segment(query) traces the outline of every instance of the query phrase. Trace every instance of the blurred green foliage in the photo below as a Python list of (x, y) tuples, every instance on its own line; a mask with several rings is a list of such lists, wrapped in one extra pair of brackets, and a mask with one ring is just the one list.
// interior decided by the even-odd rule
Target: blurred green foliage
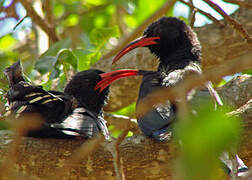
[(242, 127), (241, 120), (235, 117), (229, 117), (225, 114), (230, 111), (227, 107), (219, 107), (215, 112), (213, 109), (212, 104), (204, 103), (197, 107), (197, 115), (192, 115), (180, 120), (177, 124), (175, 128), (175, 135), (177, 140), (182, 147), (181, 163), (184, 174), (188, 179), (209, 179), (214, 178), (215, 170), (220, 166), (220, 162), (219, 157), (224, 152), (229, 152), (235, 150), (239, 144), (242, 131)]

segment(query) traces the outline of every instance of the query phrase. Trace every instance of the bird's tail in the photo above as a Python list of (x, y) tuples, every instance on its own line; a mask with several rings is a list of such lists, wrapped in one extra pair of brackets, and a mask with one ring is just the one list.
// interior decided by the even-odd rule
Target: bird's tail
[(23, 71), (20, 61), (18, 61), (16, 62), (9, 67), (7, 67), (4, 71), (4, 73), (8, 80), (9, 85), (12, 86), (15, 84), (20, 82), (21, 81), (25, 81), (25, 80), (23, 76)]

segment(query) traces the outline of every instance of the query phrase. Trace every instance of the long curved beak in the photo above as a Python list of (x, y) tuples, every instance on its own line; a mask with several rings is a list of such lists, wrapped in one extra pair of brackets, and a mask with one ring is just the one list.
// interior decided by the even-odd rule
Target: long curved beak
[(108, 86), (113, 82), (121, 78), (130, 76), (143, 75), (140, 73), (139, 75), (139, 72), (143, 72), (140, 70), (123, 69), (119, 70), (113, 71), (111, 72), (99, 74), (101, 75), (99, 76), (103, 79), (102, 80), (98, 82), (94, 89), (95, 90), (99, 89), (99, 92), (101, 92)]
[(112, 64), (113, 64), (117, 61), (124, 55), (134, 49), (138, 47), (144, 47), (149, 45), (158, 44), (158, 42), (154, 40), (160, 39), (160, 37), (148, 37), (142, 36), (144, 37), (141, 37), (135, 40), (130, 43), (117, 54), (114, 58)]

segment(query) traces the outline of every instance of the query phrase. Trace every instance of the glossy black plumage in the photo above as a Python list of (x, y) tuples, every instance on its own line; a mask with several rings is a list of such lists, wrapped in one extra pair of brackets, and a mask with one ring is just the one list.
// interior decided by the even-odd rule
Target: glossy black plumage
[(101, 92), (98, 90), (94, 90), (96, 85), (101, 79), (100, 74), (105, 72), (95, 69), (90, 70), (82, 71), (73, 76), (73, 77), (66, 86), (64, 92), (69, 95), (73, 97), (77, 100), (77, 107), (73, 111), (68, 117), (64, 119), (62, 123), (56, 123), (51, 125), (51, 126), (61, 130), (66, 134), (70, 135), (79, 136), (86, 138), (90, 138), (94, 136), (99, 132), (102, 132), (106, 139), (109, 139), (109, 135), (105, 120), (103, 118), (103, 107), (106, 103), (108, 97), (109, 91), (109, 87), (107, 87)]
[[(44, 123), (38, 130), (30, 130), (27, 135), (27, 136), (43, 138), (74, 138), (77, 136), (88, 138), (95, 136), (100, 130), (108, 139), (108, 133), (105, 120), (101, 121), (102, 117), (102, 108), (105, 103), (108, 93), (108, 88), (101, 93), (97, 92), (93, 90), (97, 82), (99, 82), (100, 78), (99, 74), (104, 72), (97, 70), (88, 70), (77, 73), (66, 86), (64, 92), (54, 91), (46, 91), (40, 86), (32, 85), (24, 80), (21, 67), (20, 62), (16, 62), (10, 67), (5, 69), (5, 75), (7, 76), (9, 83), (9, 90), (7, 94), (7, 98), (9, 103), (9, 111), (15, 113), (17, 117), (25, 113), (36, 113), (43, 117)], [(74, 108), (81, 109), (89, 114), (81, 114)], [(67, 133), (77, 131), (77, 134)], [(92, 103), (94, 99), (96, 103)]]
[[(145, 38), (152, 37), (160, 37), (160, 39), (154, 40), (159, 43), (147, 46), (153, 54), (157, 56), (160, 62), (156, 74), (150, 75), (143, 78), (140, 88), (138, 101), (139, 101), (146, 97), (154, 91), (163, 87), (172, 87), (177, 85), (184, 80), (185, 77), (190, 74), (200, 74), (201, 72), (200, 66), (201, 54), (201, 47), (196, 35), (190, 27), (186, 25), (183, 21), (173, 17), (163, 17), (149, 25), (144, 34)], [(161, 141), (166, 140), (168, 136), (165, 132), (169, 127), (172, 121), (176, 120), (176, 103), (167, 101), (167, 103), (162, 105), (157, 105), (153, 107), (153, 111), (142, 117), (138, 118), (139, 127), (145, 135), (147, 135)], [(147, 129), (147, 127), (151, 127), (151, 130)], [(158, 118), (158, 121), (154, 120)]]

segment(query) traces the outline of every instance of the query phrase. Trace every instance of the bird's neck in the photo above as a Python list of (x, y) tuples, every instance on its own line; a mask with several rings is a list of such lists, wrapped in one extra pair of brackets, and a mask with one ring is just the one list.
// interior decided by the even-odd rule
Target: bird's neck
[(86, 97), (80, 97), (78, 100), (78, 106), (80, 107), (84, 107), (89, 110), (93, 112), (98, 115), (102, 114), (103, 110), (103, 107), (106, 102), (105, 103), (106, 99), (105, 97), (98, 97), (94, 95), (92, 96), (88, 96), (90, 97), (84, 96)]
[(173, 53), (168, 56), (164, 57), (160, 57), (159, 61), (160, 61), (158, 68), (158, 71), (162, 70), (165, 68), (167, 70), (171, 70), (182, 69), (189, 65), (190, 63), (195, 62), (199, 64), (200, 62), (200, 57), (197, 55), (188, 50), (182, 49), (181, 50), (177, 50), (177, 51)]

